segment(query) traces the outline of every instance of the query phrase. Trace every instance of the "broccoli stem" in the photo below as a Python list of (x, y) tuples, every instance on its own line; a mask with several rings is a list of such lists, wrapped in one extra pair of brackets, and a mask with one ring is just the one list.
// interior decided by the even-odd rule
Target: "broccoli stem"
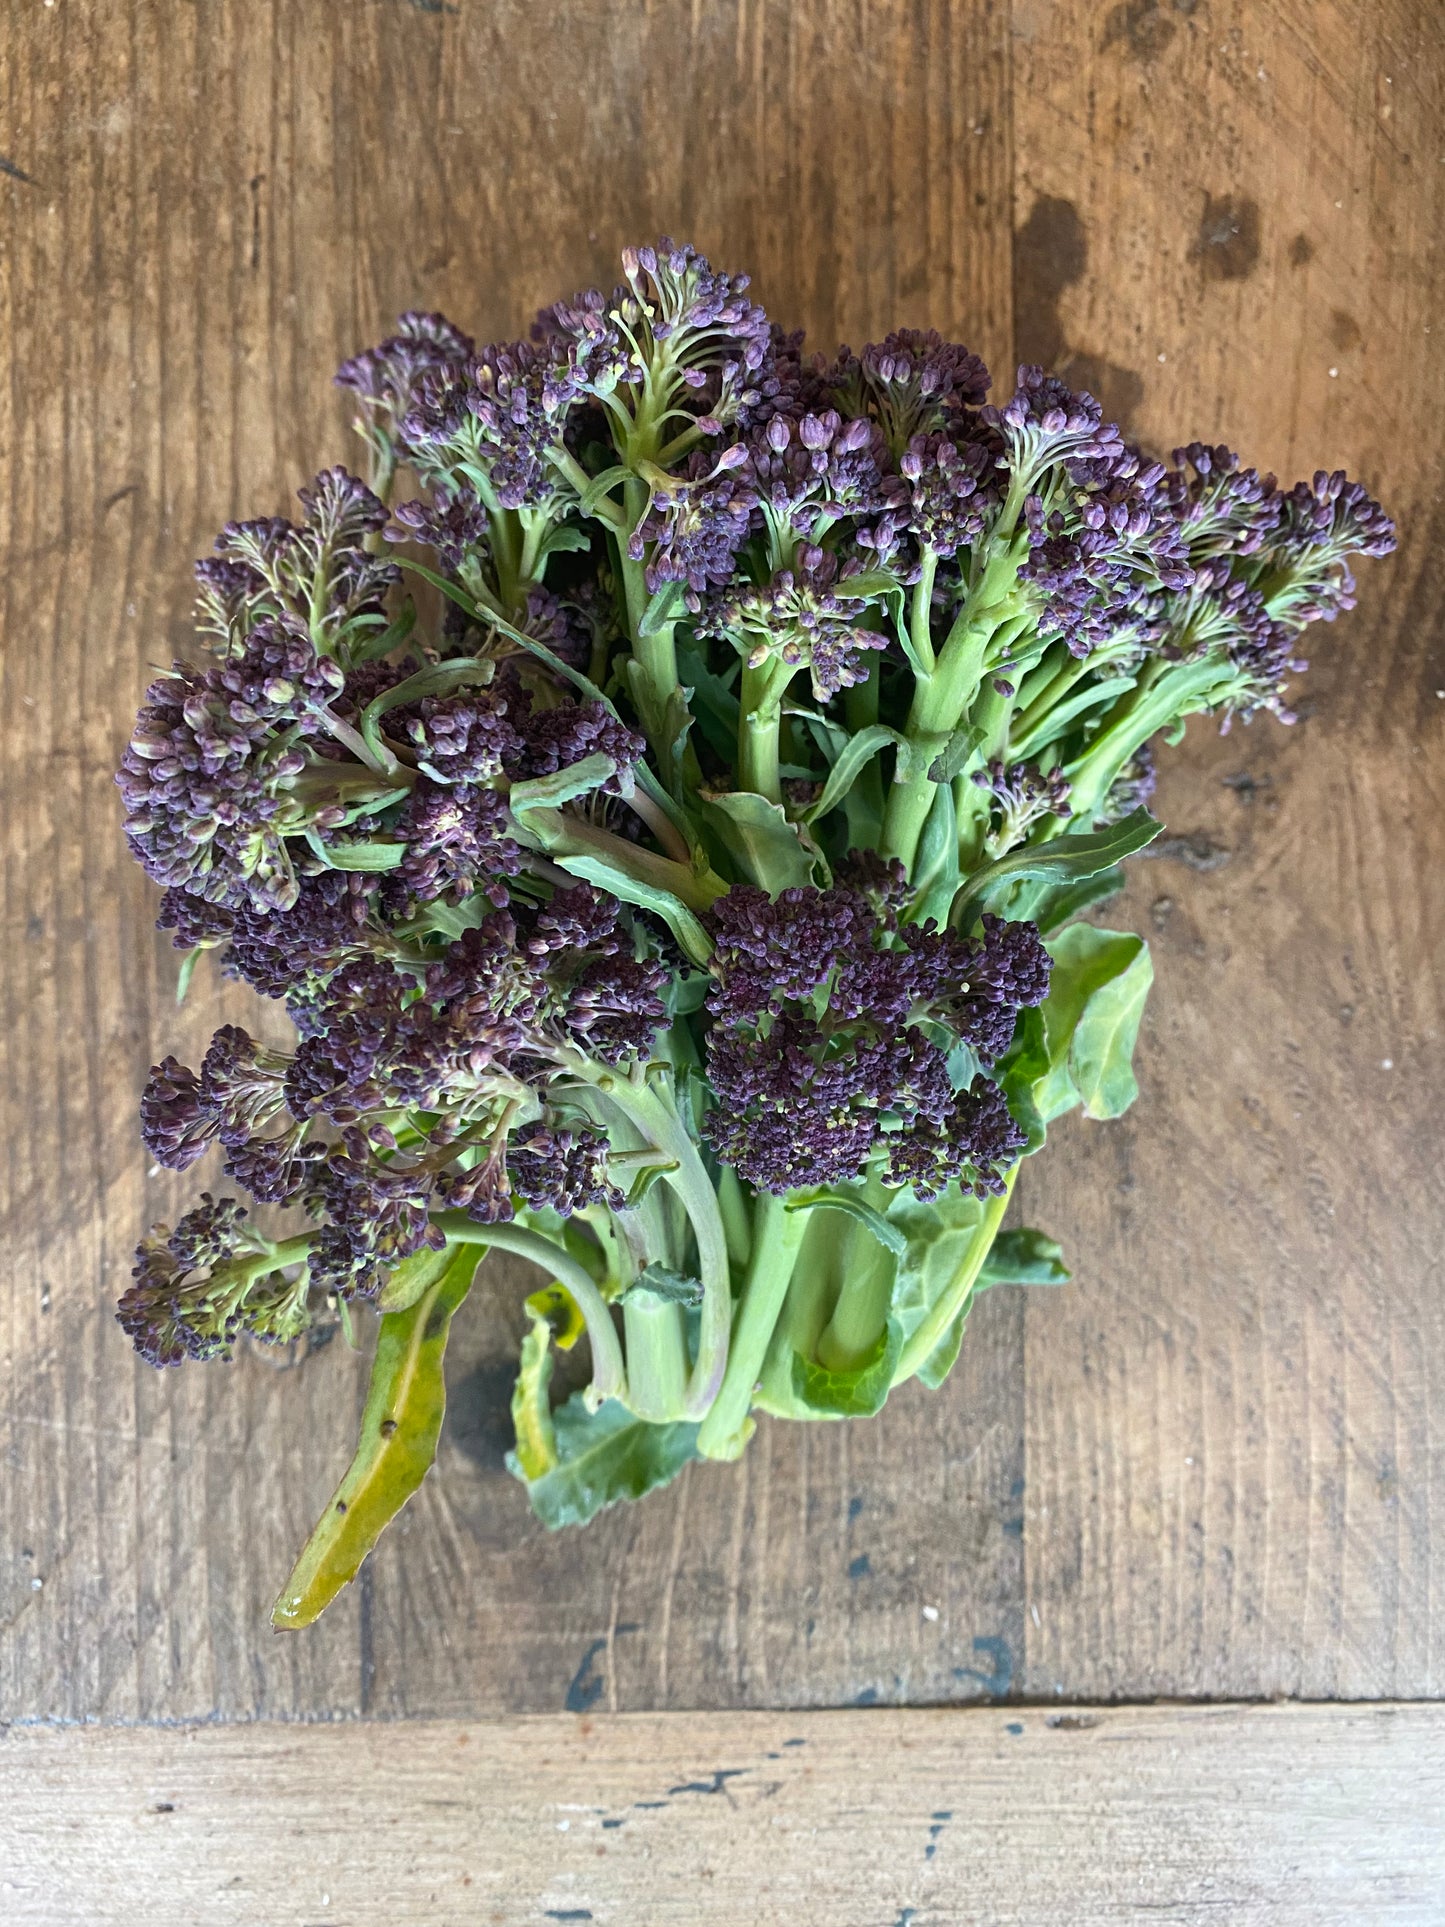
[(727, 1369), (732, 1308), (731, 1279), (727, 1240), (716, 1191), (692, 1137), (672, 1107), (656, 1091), (616, 1073), (589, 1066), (582, 1072), (604, 1098), (634, 1125), (646, 1139), (672, 1161), (674, 1168), (664, 1172), (660, 1181), (670, 1188), (686, 1212), (697, 1246), (699, 1274), (703, 1289), (697, 1355), (689, 1378), (685, 1404), (687, 1417), (701, 1418), (711, 1406)]
[(760, 666), (745, 665), (742, 675), (738, 746), (739, 786), (761, 795), (777, 805), (782, 803), (780, 771), (780, 737), (783, 696), (795, 672), (795, 666), (771, 657)]
[[(629, 555), (629, 538), (645, 515), (649, 497), (645, 482), (631, 475), (624, 484), (624, 528), (617, 530), (616, 551), (623, 586), (633, 670), (628, 682), (646, 735), (667, 789), (675, 789), (677, 777), (674, 752), (678, 728), (687, 715), (686, 702), (679, 682), (674, 623), (661, 621), (648, 633), (644, 633), (644, 620), (652, 599), (646, 583), (645, 565)], [(693, 773), (686, 759), (684, 766), (690, 777)]]
[[(867, 1227), (851, 1221), (844, 1236), (841, 1287), (830, 1318), (816, 1345), (817, 1362), (832, 1371), (851, 1371), (876, 1347), (887, 1322), (897, 1261)], [(890, 1195), (874, 1176), (858, 1188), (865, 1200), (881, 1212), (886, 1210)]]
[(932, 669), (915, 671), (915, 690), (905, 730), (913, 750), (906, 779), (891, 786), (885, 816), (881, 854), (901, 860), (910, 873), (937, 786), (930, 773), (973, 703), (1000, 636), (1010, 643), (1030, 618), (1020, 601), (1016, 576), (1024, 550), (1017, 539), (989, 560), (977, 585), (966, 598)]
[(686, 1416), (688, 1365), (683, 1308), (642, 1289), (631, 1291), (622, 1306), (627, 1365), (628, 1387), (627, 1404), (636, 1416), (654, 1423), (667, 1423)]
[(585, 1322), (592, 1354), (593, 1376), (588, 1398), (596, 1405), (611, 1397), (626, 1399), (627, 1387), (622, 1348), (607, 1304), (587, 1270), (565, 1250), (542, 1235), (512, 1223), (481, 1224), (460, 1210), (438, 1213), (433, 1220), (450, 1244), (473, 1244), (507, 1250), (549, 1272), (570, 1293)]
[(894, 1386), (913, 1376), (934, 1352), (967, 1302), (1005, 1214), (1019, 1169), (1018, 1165), (1008, 1174), (1003, 1192), (987, 1201), (980, 1221), (957, 1273), (904, 1345), (893, 1378)]
[(790, 1211), (782, 1197), (760, 1192), (754, 1208), (752, 1257), (742, 1294), (724, 1379), (699, 1429), (697, 1445), (702, 1457), (729, 1459), (740, 1456), (750, 1434), (749, 1407), (788, 1288), (810, 1214), (806, 1207)]

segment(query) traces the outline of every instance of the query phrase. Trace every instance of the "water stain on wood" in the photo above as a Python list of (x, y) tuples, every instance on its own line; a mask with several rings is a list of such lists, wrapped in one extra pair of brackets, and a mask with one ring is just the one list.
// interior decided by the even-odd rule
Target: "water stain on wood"
[(1247, 278), (1257, 265), (1260, 251), (1260, 217), (1257, 203), (1248, 197), (1227, 194), (1217, 196), (1206, 193), (1204, 209), (1191, 253), (1207, 279), (1236, 280)]

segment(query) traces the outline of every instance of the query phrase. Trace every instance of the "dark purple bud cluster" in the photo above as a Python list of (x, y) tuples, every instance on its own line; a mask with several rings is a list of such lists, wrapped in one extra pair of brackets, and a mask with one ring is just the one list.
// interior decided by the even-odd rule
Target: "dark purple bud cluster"
[(1041, 635), (1061, 637), (1073, 655), (1083, 657), (1127, 627), (1137, 627), (1158, 590), (1187, 590), (1194, 574), (1163, 486), (1167, 473), (1161, 464), (1144, 465), (1136, 451), (1120, 446), (1109, 455), (1075, 459), (1056, 475), (1046, 495), (1031, 494), (1024, 503), (1030, 554), (1018, 573), (1038, 597)]
[(938, 556), (947, 558), (978, 541), (988, 520), (1001, 504), (999, 473), (992, 452), (981, 442), (955, 442), (945, 433), (929, 433), (912, 436), (898, 463), (899, 475), (906, 488), (906, 497), (897, 504), (910, 532)]
[(298, 491), (305, 518), (300, 526), (281, 518), (229, 523), (215, 540), (213, 556), (196, 563), (199, 626), (233, 649), (258, 625), (273, 620), (312, 642), (322, 654), (345, 656), (352, 643), (383, 622), (382, 599), (399, 578), (395, 565), (374, 555), (367, 544), (386, 523), (386, 511), (373, 492), (341, 466), (319, 473), (311, 485)]
[(1121, 432), (1115, 425), (1104, 422), (1101, 405), (1087, 393), (1072, 391), (1057, 377), (1036, 366), (1019, 366), (1016, 392), (1004, 406), (987, 405), (980, 412), (981, 422), (999, 436), (1017, 487), (1031, 491), (1049, 468), (1067, 461), (1089, 460), (1110, 463), (1118, 459), (1124, 448)]
[[(711, 918), (716, 947), (707, 1071), (717, 1102), (703, 1128), (717, 1153), (752, 1184), (778, 1193), (807, 1184), (845, 1182), (886, 1152), (884, 1179), (891, 1183), (901, 1148), (916, 1129), (993, 1118), (986, 1104), (962, 1105), (948, 1068), (951, 1043), (962, 1042), (977, 1060), (991, 1062), (1009, 1048), (1019, 1008), (1039, 1003), (1047, 993), (1049, 960), (1032, 925), (985, 918), (982, 938), (897, 924), (896, 914), (865, 887), (846, 885), (827, 891), (793, 887), (774, 900), (755, 888), (735, 888), (715, 906)], [(993, 1134), (973, 1139), (955, 1136), (956, 1176), (969, 1169), (991, 1185), (996, 1161)], [(934, 1170), (941, 1152), (930, 1147), (919, 1169)]]
[(423, 387), (428, 383), (463, 376), (475, 352), (474, 341), (439, 314), (408, 312), (400, 318), (396, 335), (346, 361), (335, 376), (336, 384), (357, 394), (363, 410), (357, 425), (375, 452), (389, 462), (400, 442), (402, 423), (412, 411)]
[(292, 794), (309, 761), (303, 742), (323, 727), (323, 711), (344, 685), (338, 664), (318, 656), (310, 641), (272, 620), (261, 625), (229, 660), (202, 671), (177, 662), (171, 674), (151, 684), (117, 777), (125, 805), (127, 838), (133, 853), (153, 880), (232, 907), (250, 903), (261, 909), (286, 908), (296, 900), (297, 879), (283, 840), (287, 834), (327, 820), (327, 804), (311, 808)]
[(868, 654), (888, 648), (888, 635), (861, 625), (868, 598), (849, 594), (850, 575), (858, 572), (857, 564), (841, 573), (836, 555), (812, 544), (798, 549), (795, 568), (779, 571), (767, 584), (734, 586), (705, 605), (699, 626), (704, 633), (726, 637), (754, 669), (770, 659), (809, 669), (815, 696), (822, 702), (868, 676)]
[(400, 504), (395, 511), (395, 526), (386, 529), (388, 539), (394, 541), (416, 541), (434, 547), (446, 570), (456, 573), (467, 558), (479, 556), (486, 546), (490, 527), (484, 506), (471, 488), (464, 485), (453, 490), (437, 487), (430, 502), (420, 498)]
[(249, 1229), (244, 1209), (232, 1198), (216, 1199), (204, 1192), (198, 1205), (179, 1220), (174, 1232), (159, 1224), (137, 1249), (133, 1282), (120, 1301), (116, 1317), (143, 1359), (158, 1367), (227, 1355), (243, 1330), (270, 1342), (284, 1341), (304, 1329), (309, 1280), (304, 1270), (288, 1279), (282, 1253)]
[(731, 360), (752, 371), (761, 366), (770, 345), (770, 328), (765, 312), (747, 298), (750, 277), (717, 272), (694, 248), (663, 238), (656, 247), (624, 248), (622, 261), (629, 299), (620, 288), (613, 300), (624, 326), (644, 318), (654, 342), (667, 343), (671, 361), (694, 370)]
[[(312, 984), (300, 1043), (293, 1053), (270, 1051), (233, 1025), (216, 1032), (198, 1076), (170, 1057), (154, 1070), (142, 1103), (144, 1141), (159, 1163), (185, 1170), (214, 1142), (225, 1148), (227, 1172), (255, 1198), (270, 1204), (302, 1203), (318, 1225), (307, 1261), (312, 1285), (347, 1297), (373, 1295), (390, 1265), (440, 1239), (430, 1218), (436, 1208), (461, 1208), (488, 1222), (512, 1216), (512, 1197), (567, 1214), (589, 1203), (622, 1201), (607, 1175), (607, 1141), (589, 1126), (557, 1121), (551, 1086), (589, 1063), (619, 1066), (647, 1053), (666, 1012), (667, 969), (654, 954), (641, 954), (616, 901), (580, 885), (521, 917), (495, 910), (428, 962), (392, 963), (374, 954), (355, 955)], [(191, 1291), (187, 1274), (226, 1255), (176, 1243), (202, 1222), (197, 1218), (143, 1246), (125, 1320), (144, 1349), (178, 1356), (177, 1292)], [(202, 1334), (211, 1351), (224, 1348), (236, 1329), (223, 1323)]]

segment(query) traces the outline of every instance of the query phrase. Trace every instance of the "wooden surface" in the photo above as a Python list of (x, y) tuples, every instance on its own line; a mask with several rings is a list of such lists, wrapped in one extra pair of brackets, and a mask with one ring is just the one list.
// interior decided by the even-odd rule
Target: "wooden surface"
[[(1433, 0), (696, 0), (55, 0), (33, 0), (0, 26), (0, 447), (4, 1142), (5, 1288), (0, 1303), (0, 1717), (139, 1719), (426, 1715), (1140, 1696), (1432, 1696), (1445, 1680), (1440, 1134), (1445, 536), (1441, 507), (1445, 29)], [(518, 331), (540, 300), (611, 274), (618, 246), (665, 230), (692, 237), (824, 345), (929, 323), (970, 340), (1007, 382), (1015, 348), (1094, 388), (1150, 444), (1226, 437), (1287, 477), (1343, 462), (1377, 489), (1403, 524), (1401, 555), (1363, 570), (1361, 610), (1319, 636), (1302, 727), (1190, 736), (1163, 780), (1164, 855), (1141, 865), (1119, 918), (1151, 936), (1159, 966), (1135, 1112), (1119, 1126), (1066, 1124), (1022, 1185), (1026, 1215), (1064, 1240), (1077, 1282), (1059, 1293), (990, 1293), (944, 1393), (909, 1388), (866, 1425), (764, 1427), (742, 1466), (694, 1466), (672, 1490), (575, 1536), (545, 1538), (500, 1464), (523, 1278), (502, 1268), (457, 1326), (441, 1466), (351, 1593), (313, 1634), (273, 1638), (267, 1606), (350, 1448), (364, 1368), (342, 1349), (157, 1375), (132, 1362), (111, 1315), (138, 1231), (180, 1194), (147, 1174), (133, 1119), (147, 1065), (257, 1006), (204, 971), (182, 1014), (152, 889), (124, 856), (110, 775), (150, 667), (187, 646), (190, 563), (226, 516), (277, 511), (314, 468), (351, 452), (329, 373), (405, 305), (441, 306), (482, 337)]]
[(1128, 1927), (1129, 1923), (1198, 1927), (1436, 1927), (1445, 1914), (1445, 1708), (1377, 1706), (1139, 1708), (1061, 1714), (1029, 1709), (716, 1714), (703, 1723), (684, 1715), (188, 1730), (13, 1729), (0, 1743), (0, 1804), (8, 1850), (0, 1876), (0, 1904), (9, 1927), (367, 1927), (426, 1921), (426, 1927), (530, 1927), (565, 1921), (644, 1927), (734, 1927), (750, 1921), (799, 1927)]

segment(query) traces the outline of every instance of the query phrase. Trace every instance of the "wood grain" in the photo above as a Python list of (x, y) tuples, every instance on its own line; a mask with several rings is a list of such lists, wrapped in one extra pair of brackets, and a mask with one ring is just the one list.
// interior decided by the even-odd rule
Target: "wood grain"
[(1222, 739), (1204, 724), (1166, 767), (1156, 809), (1182, 843), (1136, 870), (1122, 919), (1152, 938), (1158, 975), (1142, 1051), (1140, 1103), (1118, 1129), (1074, 1128), (1027, 1172), (1023, 1208), (1065, 1239), (1083, 1288), (1031, 1298), (1027, 1309), (1026, 1692), (1128, 1697), (1161, 1694), (1437, 1695), (1445, 1685), (1445, 1624), (1439, 1612), (1445, 1298), (1439, 1287), (1445, 935), (1445, 652), (1439, 423), (1445, 403), (1445, 267), (1429, 240), (1445, 220), (1445, 27), (1437, 10), (1404, 4), (1082, 8), (1031, 4), (1018, 10), (1015, 52), (1019, 339), (1125, 404), (1146, 443), (1224, 439), (1286, 478), (1341, 464), (1379, 488), (1403, 529), (1399, 555), (1361, 570), (1360, 612), (1311, 635), (1305, 721), (1288, 731), (1265, 720)]
[[(0, 27), (0, 324), (10, 355), (0, 394), (4, 1005), (0, 1037), (6, 1280), (0, 1314), (0, 1716), (170, 1719), (812, 1705), (1033, 1695), (1439, 1692), (1440, 1400), (1445, 1338), (1433, 1266), (1445, 1217), (1438, 1170), (1441, 728), (1438, 350), (1442, 32), (1428, 0), (1065, 6), (1062, 0), (452, 0), (56, 1)], [(1321, 642), (1306, 725), (1186, 745), (1161, 796), (1183, 853), (1143, 868), (1123, 914), (1155, 939), (1160, 969), (1138, 1110), (1121, 1127), (1068, 1129), (1027, 1177), (1025, 1209), (1066, 1241), (1079, 1284), (1034, 1303), (990, 1293), (943, 1395), (911, 1388), (866, 1426), (764, 1427), (741, 1467), (699, 1466), (645, 1506), (548, 1540), (500, 1466), (523, 1275), (502, 1265), (456, 1327), (442, 1463), (352, 1592), (305, 1638), (272, 1638), (265, 1611), (349, 1450), (363, 1373), (345, 1349), (158, 1376), (132, 1363), (110, 1315), (138, 1230), (182, 1195), (144, 1170), (133, 1114), (147, 1065), (257, 1006), (205, 975), (181, 1013), (150, 887), (123, 855), (110, 773), (150, 667), (188, 645), (189, 563), (228, 515), (281, 510), (297, 482), (349, 449), (329, 372), (405, 305), (442, 306), (482, 336), (515, 332), (543, 298), (609, 276), (620, 244), (664, 230), (754, 271), (763, 301), (829, 345), (910, 321), (962, 335), (1005, 372), (1014, 348), (1060, 361), (1156, 441), (1225, 434), (1289, 473), (1343, 460), (1377, 485), (1406, 528), (1402, 555), (1367, 572), (1362, 610)]]
[(1413, 1705), (1044, 1712), (1029, 1710), (709, 1715), (174, 1730), (12, 1729), (0, 1743), (0, 1891), (10, 1927), (183, 1927), (223, 1920), (235, 1927), (376, 1927), (424, 1919), (430, 1927), (523, 1927), (559, 1921), (710, 1927), (755, 1920), (809, 1927), (1026, 1927), (1228, 1922), (1237, 1927), (1434, 1927), (1445, 1912), (1445, 1844), (1434, 1818), (1445, 1795), (1445, 1709)]

